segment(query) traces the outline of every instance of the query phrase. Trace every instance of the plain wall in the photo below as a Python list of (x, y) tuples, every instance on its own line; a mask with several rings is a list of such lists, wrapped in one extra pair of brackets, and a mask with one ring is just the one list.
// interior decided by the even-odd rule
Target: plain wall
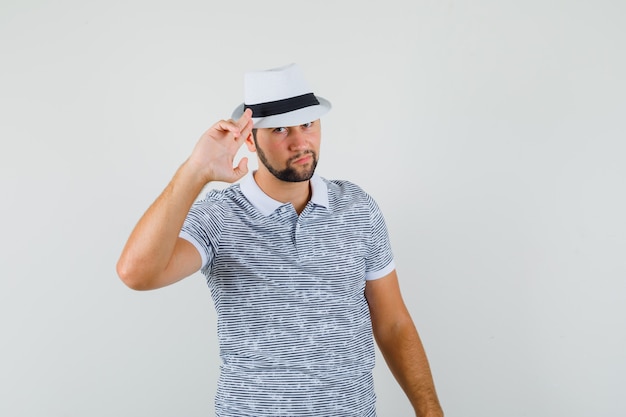
[[(364, 187), (378, 202), (386, 216), (404, 296), (427, 349), (441, 401), (448, 416), (555, 416), (626, 415), (623, 393), (626, 386), (626, 173), (624, 135), (626, 115), (626, 4), (622, 1), (422, 1), (390, 0), (383, 2), (209, 1), (4, 1), (0, 5), (0, 189), (0, 416), (211, 416), (219, 364), (214, 309), (203, 277), (199, 273), (169, 288), (141, 293), (127, 289), (116, 276), (115, 263), (134, 224), (191, 151), (201, 133), (243, 101), (243, 72), (298, 62), (316, 93), (332, 101), (334, 108), (323, 120), (323, 141), (319, 173), (325, 177), (349, 179)], [(375, 372), (380, 417), (412, 416), (408, 402), (380, 358)]]

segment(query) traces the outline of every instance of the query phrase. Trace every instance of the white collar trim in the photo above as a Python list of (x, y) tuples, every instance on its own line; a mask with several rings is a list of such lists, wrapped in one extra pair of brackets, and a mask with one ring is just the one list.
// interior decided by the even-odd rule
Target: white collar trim
[[(240, 182), (240, 188), (243, 194), (257, 210), (259, 210), (263, 215), (268, 216), (273, 213), (276, 209), (285, 204), (273, 199), (263, 192), (254, 179), (254, 173), (250, 173)], [(328, 189), (326, 182), (315, 173), (310, 180), (310, 184), (312, 191), (311, 202), (317, 205), (329, 208)]]

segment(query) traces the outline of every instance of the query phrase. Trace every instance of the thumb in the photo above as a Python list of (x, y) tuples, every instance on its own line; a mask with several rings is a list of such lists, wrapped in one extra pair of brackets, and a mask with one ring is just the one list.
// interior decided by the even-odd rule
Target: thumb
[(247, 163), (248, 165), (248, 159), (247, 157), (243, 157), (240, 161), (237, 167), (234, 168), (234, 173), (237, 178), (237, 180), (241, 178), (247, 174), (248, 172), (248, 168)]

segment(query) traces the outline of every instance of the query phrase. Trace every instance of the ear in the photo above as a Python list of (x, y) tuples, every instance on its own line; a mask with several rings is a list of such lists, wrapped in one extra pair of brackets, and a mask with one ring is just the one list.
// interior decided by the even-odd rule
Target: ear
[(252, 133), (250, 133), (245, 142), (247, 147), (250, 152), (256, 152), (256, 148), (254, 140)]

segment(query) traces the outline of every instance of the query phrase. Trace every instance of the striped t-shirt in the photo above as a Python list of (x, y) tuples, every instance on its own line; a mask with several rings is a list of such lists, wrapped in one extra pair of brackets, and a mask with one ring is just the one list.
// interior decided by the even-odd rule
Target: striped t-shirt
[(280, 203), (265, 195), (250, 175), (241, 182), (222, 190), (213, 190), (191, 208), (180, 234), (197, 248), (202, 257), (202, 272), (206, 277), (218, 315), (218, 337), (222, 362), (215, 401), (217, 417), (312, 416), (371, 417), (376, 415), (372, 372), (375, 356), (370, 317), (364, 290), (366, 280), (383, 277), (394, 269), (393, 257), (383, 217), (374, 200), (358, 186), (346, 181), (328, 181), (316, 175), (311, 179), (312, 198), (299, 216), (290, 203)]

